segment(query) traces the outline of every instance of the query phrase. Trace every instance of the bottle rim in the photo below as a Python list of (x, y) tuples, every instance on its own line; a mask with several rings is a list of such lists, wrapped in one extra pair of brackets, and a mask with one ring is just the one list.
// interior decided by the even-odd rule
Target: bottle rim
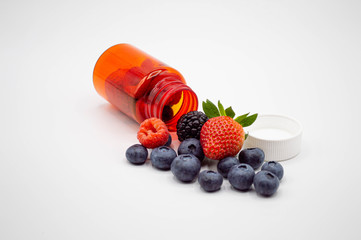
[(162, 118), (163, 112), (167, 102), (175, 95), (180, 92), (182, 92), (182, 100), (181, 105), (178, 111), (174, 114), (172, 118), (164, 122), (170, 131), (176, 131), (176, 126), (179, 118), (183, 115), (191, 111), (194, 111), (198, 109), (198, 99), (195, 93), (189, 86), (185, 84), (181, 81), (177, 79), (164, 79), (158, 82), (150, 95), (148, 99), (150, 103), (146, 112), (147, 118), (154, 117), (164, 120)]

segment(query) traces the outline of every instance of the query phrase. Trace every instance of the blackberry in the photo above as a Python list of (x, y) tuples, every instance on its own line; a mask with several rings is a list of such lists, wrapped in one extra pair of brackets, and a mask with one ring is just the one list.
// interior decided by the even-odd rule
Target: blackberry
[(203, 125), (208, 119), (208, 118), (203, 112), (197, 111), (191, 111), (180, 118), (177, 123), (177, 133), (179, 141), (182, 141), (189, 138), (195, 138), (199, 140), (200, 139), (200, 135), (201, 129)]

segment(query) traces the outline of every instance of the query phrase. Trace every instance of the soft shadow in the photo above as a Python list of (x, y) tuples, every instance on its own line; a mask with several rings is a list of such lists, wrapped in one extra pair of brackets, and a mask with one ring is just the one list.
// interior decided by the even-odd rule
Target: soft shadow
[(247, 193), (251, 193), (256, 191), (251, 187), (250, 189), (245, 190), (241, 190), (234, 188), (231, 184), (230, 189), (231, 189), (236, 192)]
[(219, 189), (215, 191), (210, 191), (212, 192), (205, 191), (199, 184), (199, 190), (204, 193), (211, 194), (218, 194), (222, 191), (222, 187)]
[(104, 114), (108, 114), (108, 115), (113, 117), (117, 119), (123, 124), (127, 127), (132, 129), (136, 132), (138, 131), (139, 125), (136, 121), (130, 118), (130, 117), (123, 113), (111, 104), (110, 104), (105, 103), (98, 106), (101, 112), (104, 112)]
[(140, 163), (138, 164), (132, 163), (125, 158), (124, 159), (120, 159), (119, 162), (122, 163), (125, 161), (127, 165), (132, 166), (140, 167), (143, 166), (147, 166), (151, 165), (150, 161), (148, 158), (144, 163)]
[(265, 198), (273, 198), (277, 197), (278, 193), (277, 191), (272, 195), (268, 196), (262, 195), (258, 193), (256, 193), (258, 197)]
[(168, 169), (162, 169), (155, 167), (152, 163), (151, 165), (152, 169), (156, 170), (154, 171), (165, 172), (170, 172), (170, 168)]

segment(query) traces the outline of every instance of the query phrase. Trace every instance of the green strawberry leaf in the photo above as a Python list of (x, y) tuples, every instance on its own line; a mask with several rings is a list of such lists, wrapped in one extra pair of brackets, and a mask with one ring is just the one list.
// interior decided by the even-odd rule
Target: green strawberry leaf
[(221, 116), (226, 116), (226, 114), (223, 106), (219, 100), (218, 103), (218, 108)]
[(240, 123), (242, 126), (243, 127), (247, 127), (253, 124), (257, 118), (258, 116), (258, 114), (254, 114), (252, 115), (247, 117), (243, 119)]
[(248, 131), (245, 135), (245, 140), (246, 140), (249, 134)]
[[(207, 100), (202, 102), (202, 106), (204, 113), (208, 116), (206, 117), (211, 118), (221, 116), (228, 116), (232, 118), (236, 117), (235, 116), (235, 113), (232, 108), (233, 107), (227, 107), (229, 108), (225, 109), (224, 108), (220, 101), (218, 101), (218, 107), (213, 103), (210, 100), (206, 99)], [(259, 114), (254, 114), (250, 116), (248, 115), (251, 113), (246, 113), (234, 119), (237, 122), (243, 127), (247, 127), (253, 124), (257, 118)], [(244, 136), (248, 137), (248, 133)]]
[(250, 114), (248, 113), (245, 114), (240, 116), (235, 119), (234, 120), (240, 124), (242, 125), (241, 122)]
[(208, 116), (206, 117), (211, 118), (220, 116), (220, 114), (217, 108), (211, 101), (207, 99), (205, 103), (203, 100), (202, 105), (202, 106), (204, 113)]
[(232, 108), (233, 107), (229, 107), (225, 110), (226, 116), (228, 116), (232, 118), (234, 118), (235, 114), (235, 113)]

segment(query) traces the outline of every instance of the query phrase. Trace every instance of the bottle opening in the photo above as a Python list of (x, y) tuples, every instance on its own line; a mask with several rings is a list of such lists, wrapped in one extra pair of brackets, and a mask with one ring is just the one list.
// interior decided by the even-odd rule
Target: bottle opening
[(144, 118), (148, 118), (153, 117), (159, 118), (163, 120), (167, 126), (169, 131), (176, 131), (176, 127), (178, 119), (183, 115), (191, 111), (194, 111), (198, 109), (198, 99), (196, 95), (191, 88), (178, 79), (170, 78), (165, 78), (158, 82), (154, 86), (145, 100), (146, 104), (144, 106)]
[(164, 106), (161, 109), (161, 119), (165, 122), (168, 127), (169, 131), (176, 131), (176, 127), (178, 119), (183, 115), (191, 111), (197, 110), (198, 106), (198, 100), (195, 94), (190, 88), (186, 90), (179, 90), (169, 94), (169, 98), (165, 102)]
[(171, 120), (179, 111), (181, 109), (184, 98), (184, 94), (183, 91), (181, 91), (174, 94), (168, 100), (163, 108), (162, 115), (162, 120), (165, 122), (167, 122)]

